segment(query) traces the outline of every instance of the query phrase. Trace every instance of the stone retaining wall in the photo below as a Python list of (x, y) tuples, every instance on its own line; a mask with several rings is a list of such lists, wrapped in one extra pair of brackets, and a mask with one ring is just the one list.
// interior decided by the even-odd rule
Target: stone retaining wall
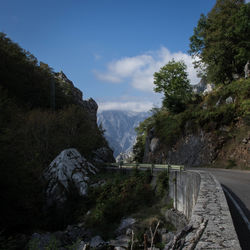
[(183, 249), (235, 249), (233, 250), (241, 249), (236, 232), (235, 231), (233, 223), (226, 199), (220, 184), (212, 175), (204, 171), (184, 171), (182, 172), (174, 171), (170, 173), (170, 190), (169, 195), (173, 200), (175, 208), (179, 211), (184, 213), (189, 220), (189, 226), (193, 226), (193, 230), (186, 235)]

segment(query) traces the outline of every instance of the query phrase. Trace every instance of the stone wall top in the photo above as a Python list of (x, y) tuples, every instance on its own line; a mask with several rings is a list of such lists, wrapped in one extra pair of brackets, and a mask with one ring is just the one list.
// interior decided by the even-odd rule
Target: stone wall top
[(221, 186), (214, 176), (204, 171), (199, 171), (201, 179), (199, 194), (189, 223), (195, 230), (188, 234), (185, 240), (185, 247), (182, 249), (189, 249), (188, 246), (192, 245), (192, 241), (200, 234), (200, 239), (194, 249), (235, 249), (233, 250), (241, 249), (239, 242), (233, 223), (226, 199)]

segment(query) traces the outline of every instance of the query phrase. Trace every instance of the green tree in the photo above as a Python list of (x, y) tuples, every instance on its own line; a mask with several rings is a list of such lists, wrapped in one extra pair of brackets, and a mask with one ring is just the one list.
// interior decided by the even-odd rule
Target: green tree
[(250, 56), (250, 4), (244, 4), (244, 0), (217, 0), (216, 4), (206, 17), (203, 13), (198, 22), (197, 27), (194, 28), (194, 33), (190, 40), (190, 48), (189, 52), (196, 60), (194, 66), (200, 68), (205, 66), (206, 69), (204, 73), (208, 78), (210, 80), (216, 84), (221, 83), (225, 84), (231, 82), (234, 74), (242, 75), (244, 66)]
[(154, 73), (154, 83), (156, 86), (154, 89), (155, 92), (162, 93), (164, 94), (163, 104), (170, 112), (177, 113), (182, 112), (185, 108), (187, 103), (190, 99), (191, 95), (191, 88), (190, 83), (187, 77), (186, 66), (183, 61), (175, 62), (175, 60), (172, 60), (160, 69), (160, 71)]

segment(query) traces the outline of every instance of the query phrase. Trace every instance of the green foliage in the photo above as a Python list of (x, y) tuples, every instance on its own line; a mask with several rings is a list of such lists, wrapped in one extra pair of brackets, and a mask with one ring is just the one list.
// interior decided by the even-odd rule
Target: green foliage
[(18, 245), (18, 243), (18, 241), (14, 238), (12, 236), (8, 236), (4, 235), (3, 231), (0, 231), (0, 250), (6, 250), (6, 249), (10, 250), (14, 249), (18, 249), (18, 246), (20, 247), (20, 245)]
[[(0, 217), (0, 226), (9, 233), (28, 232), (33, 228), (45, 228), (55, 224), (41, 211), (44, 204), (44, 194), (45, 184), (42, 179), (43, 171), (48, 165), (63, 149), (73, 147), (78, 149), (86, 158), (90, 159), (92, 151), (107, 144), (102, 133), (92, 121), (85, 109), (81, 105), (76, 104), (72, 94), (61, 81), (57, 79), (56, 75), (48, 65), (42, 62), (38, 65), (37, 59), (14, 43), (4, 34), (0, 32), (0, 149), (0, 173), (1, 202), (0, 213), (5, 215)], [(75, 217), (68, 215), (72, 212), (73, 202), (68, 206), (67, 219), (56, 215), (55, 220), (60, 217), (61, 225), (67, 222), (71, 223), (70, 219)], [(55, 85), (55, 97), (56, 109), (51, 109), (51, 85), (53, 81)]]
[[(232, 126), (239, 118), (243, 118), (246, 124), (250, 125), (250, 101), (249, 103), (250, 95), (250, 79), (238, 79), (240, 80), (234, 81), (227, 85), (220, 85), (212, 92), (206, 96), (192, 96), (190, 101), (187, 105), (186, 110), (177, 114), (173, 114), (164, 108), (156, 110), (152, 116), (146, 121), (141, 124), (137, 131), (138, 131), (139, 140), (144, 140), (142, 144), (136, 145), (140, 150), (134, 152), (139, 155), (134, 156), (139, 158), (144, 153), (146, 136), (151, 129), (154, 128), (154, 135), (158, 137), (161, 141), (161, 143), (167, 147), (174, 145), (180, 136), (186, 133), (195, 133), (201, 129), (208, 131), (215, 131), (224, 126)], [(227, 97), (232, 97), (234, 103), (227, 104), (226, 101)]]
[(180, 61), (181, 62), (176, 62), (172, 60), (160, 69), (160, 71), (154, 73), (154, 84), (157, 86), (154, 88), (155, 92), (162, 93), (164, 94), (163, 106), (167, 108), (170, 111), (174, 113), (178, 113), (184, 110), (186, 106), (186, 103), (190, 100), (191, 94), (191, 88), (187, 77), (186, 66), (184, 62)]
[(179, 136), (181, 132), (181, 119), (178, 118), (181, 117), (177, 115), (173, 115), (166, 111), (166, 110), (163, 109), (157, 113), (154, 117), (155, 121), (154, 125), (155, 129), (156, 136), (162, 139), (160, 140), (166, 144), (171, 144), (175, 142), (175, 141)]
[(51, 104), (51, 82), (54, 81), (55, 85), (55, 97), (56, 107), (60, 108), (73, 102), (72, 99), (65, 95), (62, 87), (59, 82), (54, 77), (54, 73), (50, 67), (42, 62), (39, 66), (36, 58), (31, 54), (23, 49), (17, 44), (13, 43), (6, 35), (0, 32), (0, 74), (1, 86), (8, 90), (9, 97), (14, 97), (19, 105), (29, 108), (50, 108)]
[(190, 40), (190, 54), (196, 59), (195, 66), (201, 69), (201, 75), (207, 76), (209, 80), (216, 84), (222, 83), (227, 84), (233, 80), (233, 74), (237, 74), (242, 77), (244, 66), (250, 56), (250, 4), (244, 4), (244, 1), (240, 0), (217, 0), (215, 5), (211, 11), (206, 16), (202, 14), (196, 28), (194, 28), (194, 33)]
[(92, 202), (92, 209), (87, 221), (89, 228), (94, 227), (100, 233), (105, 235), (110, 227), (112, 227), (111, 231), (112, 231), (121, 218), (126, 215), (134, 211), (142, 206), (150, 204), (153, 200), (154, 195), (150, 185), (150, 172), (136, 171), (136, 170), (127, 176), (123, 176), (123, 180), (119, 177), (109, 179), (105, 185), (94, 189), (90, 190), (89, 194), (89, 198)]
[(133, 152), (135, 156), (134, 159), (135, 161), (140, 163), (143, 162), (144, 151), (145, 149), (146, 137), (148, 133), (148, 132), (153, 126), (153, 117), (149, 117), (139, 124), (139, 126), (135, 129), (137, 134), (137, 138), (136, 142), (133, 147)]
[(235, 167), (236, 166), (238, 165), (236, 164), (235, 160), (230, 159), (229, 161), (228, 159), (228, 165), (227, 163), (226, 169), (230, 169)]
[(169, 186), (169, 177), (168, 172), (167, 170), (163, 170), (165, 171), (161, 171), (157, 176), (156, 189), (157, 196), (158, 195), (161, 197), (163, 197), (163, 195), (168, 194)]

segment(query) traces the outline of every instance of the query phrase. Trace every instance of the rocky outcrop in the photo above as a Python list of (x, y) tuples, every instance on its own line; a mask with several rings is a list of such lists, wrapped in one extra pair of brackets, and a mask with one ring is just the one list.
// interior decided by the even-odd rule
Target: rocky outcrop
[(113, 152), (110, 148), (106, 147), (101, 147), (92, 152), (93, 156), (92, 162), (97, 166), (103, 166), (105, 162), (106, 163), (109, 163), (114, 162)]
[(68, 193), (70, 192), (72, 188), (76, 189), (80, 196), (85, 196), (87, 192), (88, 186), (89, 176), (97, 173), (97, 168), (95, 167), (84, 158), (80, 154), (76, 149), (73, 148), (62, 151), (51, 163), (46, 171), (45, 170), (44, 176), (48, 183), (46, 191), (48, 205), (56, 204), (60, 205), (66, 201)]
[(72, 81), (67, 78), (67, 77), (63, 72), (63, 71), (58, 72), (60, 73), (55, 73), (55, 78), (59, 80), (59, 82), (63, 88), (65, 94), (68, 95), (72, 95), (74, 99), (75, 102), (79, 104), (82, 104), (82, 98), (83, 96), (82, 91), (75, 87)]
[(88, 113), (92, 121), (95, 123), (97, 122), (97, 112), (98, 106), (94, 99), (91, 98), (87, 100), (83, 100), (83, 93), (79, 89), (75, 87), (72, 81), (68, 79), (66, 75), (61, 71), (59, 73), (55, 73), (55, 77), (58, 81), (59, 83), (62, 87), (65, 94), (69, 96), (72, 96), (73, 100), (76, 104), (81, 105)]
[(199, 83), (195, 85), (191, 86), (193, 87), (193, 92), (199, 94), (207, 94), (211, 92), (214, 88), (214, 84), (208, 83), (207, 84), (207, 80), (203, 78), (204, 79), (201, 79)]
[(121, 153), (117, 156), (115, 160), (117, 161), (115, 162), (131, 163), (133, 160), (134, 156), (133, 152), (130, 152), (126, 153)]
[[(199, 131), (198, 133), (191, 134), (187, 134), (182, 137), (177, 141), (175, 145), (170, 146), (166, 145), (161, 145), (158, 139), (154, 136), (153, 129), (149, 134), (146, 140), (145, 152), (144, 157), (144, 162), (164, 163), (173, 164), (178, 164), (188, 166), (198, 166), (212, 163), (218, 154), (219, 150), (222, 146), (224, 142), (224, 138), (216, 136), (214, 133), (210, 132)], [(157, 147), (155, 146), (157, 141)]]

